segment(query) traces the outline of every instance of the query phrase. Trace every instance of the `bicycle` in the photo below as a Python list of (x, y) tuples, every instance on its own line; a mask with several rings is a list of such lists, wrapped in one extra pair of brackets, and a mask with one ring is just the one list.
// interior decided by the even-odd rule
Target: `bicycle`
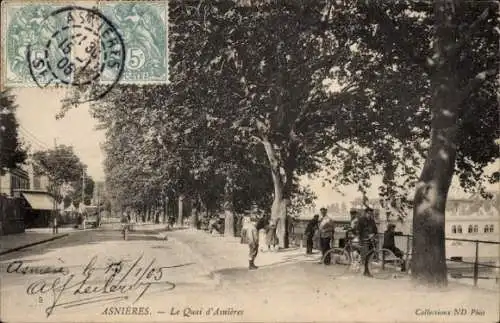
[(337, 275), (341, 275), (345, 274), (348, 270), (355, 272), (359, 272), (362, 267), (361, 251), (360, 247), (353, 242), (353, 238), (347, 238), (344, 248), (334, 247), (328, 250), (321, 259), (321, 262), (326, 265), (335, 265), (335, 272)]
[[(373, 249), (369, 252), (367, 256), (368, 268), (368, 272), (372, 277), (382, 279), (395, 278), (403, 273), (406, 275), (410, 265), (406, 264), (404, 260), (396, 256), (393, 251), (383, 248), (378, 249)], [(402, 269), (405, 263), (406, 269), (404, 272)]]
[[(378, 250), (376, 237), (375, 236), (368, 239), (368, 244), (369, 251), (367, 254), (364, 263), (361, 254), (361, 246), (354, 243), (352, 238), (346, 240), (346, 244), (344, 248), (339, 248), (335, 247), (328, 250), (322, 258), (322, 262), (327, 265), (335, 265), (337, 275), (342, 275), (349, 271), (357, 273), (364, 269), (365, 261), (367, 264), (368, 274), (372, 277), (380, 279), (386, 279), (402, 271), (400, 269), (403, 263), (403, 260), (395, 256), (395, 254), (390, 250), (382, 248)], [(330, 261), (325, 261), (330, 257)]]

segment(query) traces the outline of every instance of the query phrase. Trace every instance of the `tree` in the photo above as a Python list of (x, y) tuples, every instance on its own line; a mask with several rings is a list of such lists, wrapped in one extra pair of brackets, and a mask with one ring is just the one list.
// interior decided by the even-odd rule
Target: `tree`
[[(172, 83), (163, 89), (152, 87), (132, 88), (118, 101), (112, 100), (107, 112), (125, 105), (123, 119), (107, 118), (117, 133), (130, 126), (139, 140), (128, 146), (134, 156), (127, 160), (120, 156), (116, 157), (147, 181), (149, 193), (166, 184), (179, 191), (200, 194), (207, 189), (208, 180), (220, 174), (231, 174), (230, 181), (217, 180), (216, 195), (235, 196), (233, 178), (241, 178), (247, 183), (249, 177), (231, 173), (250, 157), (251, 165), (261, 165), (261, 152), (267, 158), (268, 174), (273, 186), (271, 213), (274, 219), (280, 219), (281, 246), (286, 247), (286, 225), (287, 201), (298, 192), (297, 176), (313, 173), (326, 161), (333, 180), (341, 184), (357, 184), (364, 197), (374, 175), (383, 174), (383, 185), (378, 189), (384, 203), (408, 202), (407, 191), (420, 182), (415, 200), (415, 278), (422, 281), (446, 283), (443, 232), (446, 195), (452, 175), (457, 173), (463, 186), (470, 190), (482, 190), (484, 166), (499, 155), (493, 140), (498, 137), (498, 115), (496, 109), (498, 56), (495, 51), (497, 43), (495, 8), (488, 2), (436, 2), (436, 8), (423, 1), (395, 1), (382, 3), (373, 1), (283, 1), (253, 1), (249, 6), (227, 1), (207, 3), (174, 2), (171, 7), (172, 35)], [(116, 145), (131, 139), (122, 134), (113, 139)], [(223, 152), (233, 156), (243, 151), (243, 158), (218, 157)], [(135, 164), (143, 159), (149, 161), (136, 169)], [(148, 199), (145, 192), (138, 199)]]
[[(82, 190), (84, 190), (84, 204), (89, 205), (92, 197), (94, 183), (91, 177), (85, 171), (86, 167), (81, 161), (79, 157), (73, 152), (73, 147), (59, 144), (56, 148), (43, 151), (37, 151), (32, 154), (32, 159), (36, 175), (46, 175), (50, 179), (51, 185), (49, 189), (59, 201), (63, 199), (67, 196), (61, 196), (60, 189), (63, 184), (71, 185), (72, 189), (68, 194), (74, 204), (78, 204), (81, 202)], [(82, 176), (86, 176), (86, 186), (82, 188)]]
[[(415, 195), (414, 203), (413, 228), (414, 232), (413, 247), (421, 254), (413, 258), (414, 278), (429, 283), (446, 284), (446, 271), (444, 234), (445, 210), (448, 191), (457, 165), (463, 186), (480, 181), (483, 167), (500, 156), (494, 141), (499, 135), (497, 103), (498, 93), (498, 34), (495, 30), (498, 22), (494, 20), (498, 10), (498, 4), (483, 3), (479, 4), (435, 2), (433, 11), (435, 35), (434, 60), (435, 70), (431, 78), (433, 89), (430, 108), (432, 113), (430, 145)], [(479, 129), (470, 128), (478, 125)], [(477, 115), (471, 114), (474, 109)]]
[(16, 108), (14, 95), (13, 97), (8, 90), (0, 91), (0, 175), (4, 174), (5, 169), (10, 169), (15, 168), (26, 160), (27, 155), (25, 150), (23, 149), (18, 136), (18, 125), (15, 114)]
[[(339, 110), (345, 110), (351, 96), (348, 88), (332, 96), (327, 96), (323, 81), (332, 64), (347, 51), (330, 47), (330, 42), (321, 43), (316, 36), (317, 25), (321, 23), (323, 1), (307, 6), (289, 1), (280, 1), (271, 3), (261, 3), (245, 7), (231, 2), (219, 2), (216, 7), (202, 4), (197, 7), (191, 7), (187, 4), (178, 7), (179, 12), (194, 12), (191, 20), (185, 20), (186, 27), (180, 33), (181, 24), (175, 22), (172, 28), (174, 35), (191, 35), (176, 43), (176, 50), (182, 53), (184, 58), (182, 72), (189, 76), (179, 82), (182, 86), (175, 97), (182, 100), (182, 107), (192, 105), (199, 109), (201, 105), (195, 98), (206, 98), (202, 104), (210, 106), (210, 116), (225, 121), (229, 128), (220, 127), (221, 131), (235, 133), (236, 143), (250, 150), (257, 145), (264, 149), (273, 185), (272, 217), (279, 222), (281, 247), (287, 247), (287, 234), (286, 225), (287, 203), (298, 190), (297, 176), (318, 171), (323, 151), (350, 133), (331, 130), (340, 119), (335, 118), (339, 111), (332, 111), (331, 106), (335, 104)], [(191, 37), (195, 30), (196, 36)]]
[[(358, 86), (368, 106), (356, 120), (358, 133), (353, 137), (354, 148), (364, 147), (362, 155), (345, 153), (341, 177), (349, 179), (357, 178), (362, 184), (380, 169), (385, 181), (380, 193), (393, 200), (400, 191), (416, 186), (413, 221), (414, 237), (413, 278), (421, 283), (446, 285), (446, 270), (444, 237), (445, 207), (449, 188), (453, 174), (458, 174), (462, 186), (469, 191), (479, 191), (486, 197), (483, 184), (488, 179), (483, 168), (500, 156), (494, 140), (499, 137), (497, 102), (498, 94), (498, 54), (498, 7), (492, 2), (435, 1), (432, 5), (423, 1), (398, 1), (390, 2), (355, 1), (338, 3), (330, 9), (331, 19), (340, 22), (350, 20), (352, 28), (335, 35), (351, 49), (352, 56), (334, 72), (340, 83)], [(402, 174), (409, 186), (397, 181)], [(422, 165), (425, 160), (420, 176), (418, 172)], [(369, 129), (369, 135), (362, 132)]]

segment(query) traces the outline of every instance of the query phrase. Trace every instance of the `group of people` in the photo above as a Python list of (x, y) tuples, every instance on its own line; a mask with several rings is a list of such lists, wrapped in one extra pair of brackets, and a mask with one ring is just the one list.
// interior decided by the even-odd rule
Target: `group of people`
[[(375, 218), (375, 211), (368, 207), (364, 210), (351, 210), (350, 214), (351, 218), (350, 224), (346, 231), (346, 241), (349, 241), (351, 246), (359, 253), (364, 262), (364, 275), (369, 276), (367, 256), (376, 245), (378, 230)], [(251, 270), (259, 268), (255, 265), (255, 259), (259, 250), (259, 240), (259, 232), (265, 232), (265, 245), (268, 250), (277, 244), (276, 227), (276, 223), (270, 222), (267, 218), (256, 215), (247, 218), (246, 216), (241, 235), (243, 240), (244, 238), (249, 247), (249, 259), (248, 268)], [(335, 228), (335, 222), (327, 213), (327, 208), (320, 208), (320, 215), (316, 214), (313, 218), (307, 225), (305, 230), (306, 242), (306, 254), (312, 254), (314, 242), (314, 238), (317, 232), (319, 239), (319, 245), (322, 255), (321, 262), (325, 264), (330, 264), (331, 260), (327, 251), (332, 248), (332, 241), (334, 240)], [(403, 259), (403, 253), (395, 244), (395, 224), (388, 224), (387, 229), (384, 233), (384, 240), (382, 248), (392, 251), (398, 258)], [(401, 269), (404, 271), (406, 266), (403, 260)]]
[[(368, 207), (362, 212), (355, 210), (351, 210), (350, 214), (351, 218), (350, 226), (346, 231), (346, 240), (350, 240), (352, 246), (360, 253), (361, 257), (364, 261), (364, 275), (369, 276), (368, 263), (366, 258), (369, 253), (375, 246), (376, 241), (375, 239), (378, 233), (374, 210)], [(306, 240), (306, 254), (312, 254), (314, 236), (318, 231), (319, 241), (319, 245), (322, 255), (321, 262), (329, 265), (331, 261), (330, 256), (327, 252), (332, 246), (331, 244), (334, 238), (335, 228), (335, 223), (333, 219), (327, 215), (327, 208), (320, 208), (321, 219), (319, 215), (315, 215), (308, 224), (305, 230)], [(390, 250), (401, 259), (403, 258), (403, 252), (395, 246), (395, 224), (389, 224), (384, 234), (384, 242), (382, 248)], [(404, 271), (406, 266), (403, 260), (402, 269)]]

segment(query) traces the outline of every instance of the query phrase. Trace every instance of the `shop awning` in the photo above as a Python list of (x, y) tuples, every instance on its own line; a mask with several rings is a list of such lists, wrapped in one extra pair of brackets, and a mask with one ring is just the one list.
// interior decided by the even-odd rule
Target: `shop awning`
[(22, 196), (27, 200), (33, 210), (53, 210), (54, 208), (54, 201), (52, 197), (48, 194), (44, 193), (24, 193), (23, 191)]

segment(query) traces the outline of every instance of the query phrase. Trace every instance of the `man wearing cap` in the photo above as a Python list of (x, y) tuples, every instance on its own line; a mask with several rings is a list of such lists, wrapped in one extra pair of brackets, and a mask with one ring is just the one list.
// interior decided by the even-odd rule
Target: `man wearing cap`
[(265, 227), (265, 222), (264, 218), (259, 219), (256, 215), (251, 215), (251, 220), (247, 227), (246, 236), (247, 234), (247, 240), (249, 248), (249, 270), (258, 269), (254, 262), (256, 257), (258, 253), (259, 245), (259, 230)]
[(326, 252), (330, 249), (331, 240), (333, 239), (334, 231), (334, 223), (332, 219), (327, 215), (327, 209), (323, 207), (324, 208), (320, 208), (321, 218), (319, 222), (319, 226), (320, 246), (323, 258), (322, 259), (324, 264), (330, 264), (330, 257), (324, 257)]
[(377, 224), (376, 226), (374, 210), (368, 206), (365, 210), (364, 214), (360, 215), (358, 220), (356, 230), (358, 233), (361, 246), (361, 256), (365, 264), (364, 269), (364, 276), (370, 276), (368, 268), (368, 264), (367, 257), (369, 253), (372, 246), (371, 240), (378, 234)]

